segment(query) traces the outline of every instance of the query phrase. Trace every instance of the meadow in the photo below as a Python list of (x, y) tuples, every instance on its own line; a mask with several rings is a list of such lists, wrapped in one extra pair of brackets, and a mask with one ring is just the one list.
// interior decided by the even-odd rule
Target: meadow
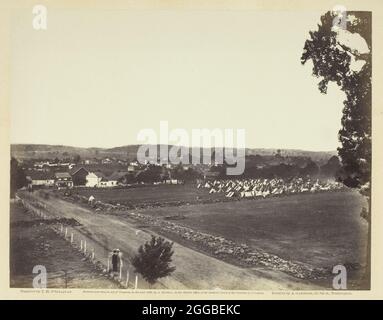
[(224, 193), (209, 194), (206, 189), (197, 189), (194, 184), (185, 184), (183, 185), (140, 185), (132, 187), (124, 188), (77, 188), (74, 192), (87, 197), (92, 195), (96, 198), (94, 199), (113, 204), (134, 204), (132, 205), (141, 204), (153, 204), (158, 202), (165, 203), (179, 202), (192, 203), (198, 201), (217, 199), (225, 199)]
[[(157, 186), (144, 186), (127, 189), (79, 189), (78, 192), (83, 195), (92, 195), (99, 200), (111, 203), (168, 203), (180, 201), (188, 203), (188, 205), (169, 206), (154, 206), (150, 208), (142, 208), (135, 211), (167, 220), (176, 217), (176, 223), (199, 231), (218, 236), (240, 243), (244, 243), (253, 248), (258, 248), (287, 260), (303, 263), (310, 266), (331, 270), (336, 265), (341, 264), (346, 266), (351, 280), (357, 280), (360, 276), (366, 255), (365, 251), (367, 244), (367, 224), (360, 216), (361, 209), (365, 204), (365, 199), (355, 191), (333, 191), (310, 194), (300, 194), (259, 199), (232, 201), (220, 201), (225, 199), (223, 193), (209, 194), (207, 189), (198, 189), (193, 185), (161, 185)], [(193, 243), (187, 244), (184, 240), (173, 234), (165, 234), (172, 240), (193, 247)], [(218, 202), (202, 203), (194, 202), (197, 197), (206, 200), (213, 199)], [(203, 248), (194, 248), (203, 252)]]
[(177, 220), (177, 224), (181, 224), (203, 232), (225, 237), (225, 238), (257, 248), (261, 248), (268, 252), (289, 260), (303, 262), (318, 267), (331, 268), (338, 264), (348, 265), (352, 269), (357, 269), (364, 263), (367, 233), (367, 224), (360, 216), (360, 212), (365, 200), (356, 191), (347, 191), (343, 192), (327, 192), (312, 194), (302, 194), (262, 199), (217, 203), (166, 208), (157, 208), (145, 209), (140, 212), (166, 219), (170, 216), (183, 216), (182, 220)]

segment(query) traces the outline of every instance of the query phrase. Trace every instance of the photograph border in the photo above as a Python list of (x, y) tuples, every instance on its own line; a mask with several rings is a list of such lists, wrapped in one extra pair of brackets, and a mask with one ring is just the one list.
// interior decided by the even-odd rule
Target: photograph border
[(277, 300), (284, 299), (292, 300), (303, 299), (333, 300), (344, 299), (383, 299), (383, 216), (380, 214), (383, 208), (382, 196), (383, 192), (383, 159), (382, 155), (383, 145), (383, 98), (379, 95), (383, 90), (383, 61), (377, 57), (383, 57), (383, 2), (378, 0), (356, 1), (342, 1), (338, 3), (331, 1), (314, 1), (306, 0), (294, 1), (268, 0), (256, 1), (233, 0), (221, 1), (216, 0), (172, 1), (138, 0), (127, 3), (121, 0), (115, 1), (98, 0), (92, 2), (92, 9), (108, 9), (112, 7), (116, 10), (142, 9), (163, 10), (249, 10), (272, 11), (316, 11), (324, 13), (332, 9), (335, 4), (343, 5), (351, 11), (372, 11), (372, 42), (373, 46), (372, 63), (372, 163), (371, 219), (372, 227), (371, 250), (371, 290), (278, 291), (264, 291), (168, 290), (136, 290), (118, 289), (114, 290), (94, 289), (20, 289), (10, 288), (9, 269), (9, 259), (10, 223), (9, 219), (10, 143), (10, 116), (9, 103), (11, 86), (10, 75), (10, 62), (12, 54), (10, 46), (10, 19), (12, 12), (21, 9), (31, 8), (37, 4), (45, 4), (50, 7), (61, 8), (86, 9), (90, 2), (83, 0), (52, 0), (43, 2), (24, 0), (17, 1), (5, 0), (0, 3), (0, 155), (0, 205), (1, 219), (0, 246), (1, 250), (0, 269), (0, 299), (84, 299), (88, 300), (107, 299), (129, 300), (148, 299), (158, 300), (171, 299), (185, 300), (206, 299), (235, 299), (252, 300), (273, 299)]

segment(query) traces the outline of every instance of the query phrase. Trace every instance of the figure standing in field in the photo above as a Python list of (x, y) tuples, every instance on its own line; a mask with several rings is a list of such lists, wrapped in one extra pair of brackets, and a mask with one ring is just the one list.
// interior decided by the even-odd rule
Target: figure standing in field
[(113, 249), (111, 257), (111, 270), (113, 274), (118, 273), (119, 273), (120, 269), (120, 268), (122, 265), (121, 255), (122, 255), (119, 249)]
[(93, 195), (91, 195), (88, 200), (88, 204), (91, 205), (93, 205), (95, 199)]

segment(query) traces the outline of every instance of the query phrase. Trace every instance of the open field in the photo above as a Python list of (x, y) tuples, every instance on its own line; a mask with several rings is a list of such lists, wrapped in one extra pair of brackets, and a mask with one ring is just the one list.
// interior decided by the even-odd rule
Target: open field
[(197, 196), (199, 201), (214, 199), (224, 199), (225, 197), (223, 193), (209, 194), (208, 190), (196, 188), (195, 184), (186, 184), (184, 185), (149, 185), (126, 188), (115, 188), (111, 189), (95, 188), (79, 188), (74, 190), (73, 192), (88, 197), (92, 195), (98, 200), (114, 204), (130, 204), (134, 205), (145, 204), (151, 204), (159, 202), (167, 204), (181, 202), (188, 202), (192, 203), (197, 201)]
[[(193, 229), (240, 243), (244, 243), (253, 248), (258, 248), (287, 260), (301, 262), (313, 267), (322, 268), (331, 271), (334, 265), (342, 264), (348, 267), (349, 277), (355, 279), (359, 278), (364, 263), (367, 235), (367, 224), (360, 216), (361, 208), (366, 204), (358, 192), (351, 191), (326, 192), (311, 194), (302, 194), (262, 199), (233, 201), (204, 204), (193, 204), (193, 199), (198, 194), (199, 199), (220, 199), (224, 198), (223, 194), (209, 194), (206, 189), (198, 189), (192, 185), (161, 185), (159, 186), (145, 186), (137, 188), (108, 190), (100, 189), (79, 189), (79, 193), (85, 195), (93, 194), (97, 200), (110, 203), (143, 203), (152, 201), (167, 202), (186, 201), (190, 199), (191, 205), (156, 207), (135, 210), (143, 214), (166, 220), (175, 218), (178, 225), (182, 225)], [(163, 234), (192, 248), (194, 244), (188, 243), (173, 234)], [(194, 248), (204, 252), (204, 248)], [(161, 232), (155, 227), (154, 231)]]
[[(175, 242), (173, 260), (172, 264), (176, 265), (176, 270), (171, 276), (160, 280), (158, 288), (179, 289), (214, 289), (218, 288), (230, 290), (281, 290), (318, 289), (319, 287), (314, 286), (300, 279), (297, 279), (282, 272), (261, 267), (244, 268), (227, 263), (191, 249), (186, 245)], [(136, 253), (139, 246), (149, 240), (151, 235), (156, 233), (151, 230), (139, 230), (141, 222), (133, 223), (129, 221), (122, 215), (96, 213), (93, 209), (81, 206), (56, 197), (41, 197), (41, 192), (27, 193), (20, 192), (20, 196), (28, 201), (35, 199), (44, 204), (44, 212), (48, 217), (75, 218), (82, 226), (72, 228), (77, 232), (76, 240), (80, 239), (77, 235), (81, 234), (81, 238), (86, 239), (88, 243), (95, 247), (97, 258), (103, 260), (103, 249), (105, 249), (104, 255), (105, 259), (108, 251), (118, 247), (123, 253), (124, 265), (123, 275), (127, 269), (133, 270), (130, 261)], [(149, 288), (139, 277), (138, 288)]]
[(10, 213), (11, 220), (10, 259), (11, 272), (10, 277), (10, 283), (11, 287), (20, 288), (31, 288), (33, 279), (36, 274), (31, 273), (35, 265), (45, 265), (47, 272), (47, 288), (119, 288), (116, 284), (106, 278), (88, 261), (83, 261), (83, 256), (66, 241), (58, 236), (50, 227), (41, 220), (27, 212), (20, 204), (11, 204)]
[[(125, 227), (129, 224), (142, 231), (159, 233), (181, 245), (241, 267), (254, 268), (240, 262), (235, 255), (218, 255), (203, 241), (197, 242), (181, 233), (164, 228), (162, 223), (172, 222), (181, 227), (186, 227), (202, 233), (226, 239), (238, 245), (245, 244), (253, 250), (261, 250), (290, 262), (304, 265), (305, 270), (316, 269), (327, 270), (325, 277), (309, 280), (314, 285), (331, 287), (333, 266), (340, 264), (345, 265), (348, 273), (348, 287), (356, 289), (361, 288), (360, 280), (362, 276), (367, 236), (367, 224), (359, 215), (365, 200), (355, 191), (336, 191), (311, 194), (301, 194), (261, 199), (220, 202), (205, 204), (195, 204), (146, 208), (145, 209), (108, 211), (108, 215), (97, 214), (84, 221), (94, 223), (96, 218), (109, 222), (118, 217)], [(78, 189), (74, 192), (93, 194), (99, 200), (110, 203), (121, 200), (128, 194), (131, 202), (141, 203), (154, 198), (158, 201), (171, 199), (176, 202), (189, 197), (197, 192), (208, 199), (212, 196), (222, 196), (217, 194), (209, 195), (206, 189), (199, 190), (193, 186), (172, 185), (150, 186), (128, 189)], [(93, 211), (96, 210), (83, 203), (68, 204), (78, 213), (74, 215), (63, 214), (67, 217), (77, 217), (82, 210)], [(145, 217), (153, 217), (154, 221), (135, 219), (138, 213)], [(65, 201), (50, 197), (49, 202), (58, 200), (63, 210)], [(80, 212), (76, 208), (83, 207)], [(281, 272), (277, 278), (281, 278)]]
[(224, 237), (239, 243), (244, 243), (255, 248), (259, 248), (288, 260), (302, 262), (314, 266), (332, 270), (332, 267), (338, 264), (343, 264), (352, 271), (358, 269), (364, 262), (367, 232), (367, 224), (360, 216), (360, 211), (365, 201), (357, 192), (348, 191), (344, 192), (329, 192), (313, 194), (305, 194), (246, 201), (240, 201), (176, 207), (140, 210), (141, 213), (166, 219), (173, 216), (180, 216), (184, 219), (178, 219), (176, 223), (211, 234)]

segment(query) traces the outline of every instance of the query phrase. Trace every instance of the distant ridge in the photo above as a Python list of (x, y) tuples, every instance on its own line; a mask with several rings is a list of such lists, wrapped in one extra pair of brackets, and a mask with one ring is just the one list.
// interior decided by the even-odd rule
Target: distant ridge
[[(59, 158), (72, 157), (79, 154), (81, 158), (98, 158), (113, 157), (135, 159), (139, 145), (131, 145), (109, 148), (103, 148), (91, 147), (87, 148), (83, 147), (77, 147), (61, 145), (37, 144), (11, 144), (11, 156), (18, 159)], [(332, 156), (337, 155), (337, 151), (310, 151), (294, 149), (259, 148), (246, 148), (246, 155), (255, 155), (268, 156), (276, 154), (279, 149), (282, 156), (303, 157), (310, 157), (312, 160), (321, 162), (326, 161)], [(168, 148), (172, 147), (170, 144)]]

